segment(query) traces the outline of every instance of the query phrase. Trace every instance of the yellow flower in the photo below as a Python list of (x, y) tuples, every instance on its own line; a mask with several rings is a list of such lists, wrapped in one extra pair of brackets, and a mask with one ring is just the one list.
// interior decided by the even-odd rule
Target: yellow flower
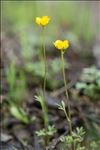
[(54, 43), (54, 45), (57, 49), (62, 50), (67, 49), (69, 46), (69, 41), (68, 40), (60, 41), (62, 40), (56, 40)]
[(49, 23), (50, 18), (48, 16), (45, 16), (41, 17), (36, 17), (36, 22), (38, 25), (45, 26)]

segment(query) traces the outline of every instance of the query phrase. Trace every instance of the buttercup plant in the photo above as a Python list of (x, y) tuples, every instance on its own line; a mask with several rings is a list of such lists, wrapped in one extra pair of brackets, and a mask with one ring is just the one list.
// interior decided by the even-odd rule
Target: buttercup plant
[[(72, 130), (72, 126), (71, 115), (70, 101), (68, 93), (66, 80), (65, 75), (65, 71), (64, 64), (65, 66), (64, 59), (64, 55), (65, 51), (69, 46), (69, 41), (67, 40), (61, 41), (63, 40), (58, 40), (53, 43), (56, 48), (60, 51), (61, 57), (61, 61), (62, 71), (64, 83), (66, 97), (67, 103), (67, 111), (66, 108), (64, 101), (61, 101), (61, 104), (58, 105), (58, 108), (63, 111), (66, 117), (67, 122), (69, 127), (69, 130), (70, 134), (66, 136), (62, 136), (60, 139), (61, 142), (64, 143), (67, 148), (73, 150), (85, 150), (86, 148), (81, 144), (84, 138), (83, 137), (85, 133), (84, 129), (81, 127), (76, 127), (76, 129), (74, 130)], [(37, 136), (42, 137), (42, 139), (45, 143), (45, 145), (46, 147), (49, 143), (50, 137), (52, 137), (56, 131), (55, 127), (49, 125), (48, 114), (47, 109), (45, 96), (46, 80), (46, 72), (47, 74), (46, 67), (46, 57), (45, 40), (45, 36), (44, 32), (45, 26), (49, 24), (50, 18), (48, 16), (45, 16), (41, 17), (36, 17), (36, 22), (41, 28), (42, 26), (42, 47), (43, 51), (44, 67), (44, 75), (43, 90), (43, 94), (38, 96), (35, 96), (35, 99), (41, 104), (42, 112), (43, 112), (44, 126), (46, 127), (38, 131), (36, 131)]]
[[(42, 27), (42, 46), (43, 52), (44, 66), (44, 76), (43, 91), (43, 99), (42, 99), (45, 106), (44, 108), (45, 110), (44, 109), (45, 113), (45, 117), (44, 120), (45, 128), (47, 128), (49, 124), (48, 121), (48, 117), (46, 104), (45, 99), (45, 95), (46, 81), (46, 72), (47, 74), (46, 67), (46, 56), (45, 41), (45, 37), (44, 30), (45, 26), (49, 23), (50, 18), (48, 16), (44, 16), (42, 17), (36, 17), (36, 23), (40, 26)], [(41, 101), (40, 102), (41, 104)]]
[(66, 117), (69, 127), (70, 135), (61, 137), (60, 141), (64, 143), (68, 146), (66, 147), (69, 148), (72, 150), (85, 150), (85, 147), (81, 147), (81, 143), (83, 140), (83, 136), (85, 133), (82, 127), (80, 128), (77, 127), (75, 132), (74, 130), (73, 132), (72, 128), (71, 115), (70, 102), (68, 93), (67, 89), (67, 85), (65, 76), (64, 63), (64, 58), (65, 48), (66, 50), (69, 46), (69, 42), (68, 40), (60, 41), (62, 40), (58, 40), (54, 42), (54, 46), (59, 50), (60, 50), (61, 55), (62, 69), (63, 76), (65, 89), (66, 96), (67, 102), (68, 111), (67, 113), (64, 101), (61, 101), (61, 104), (58, 104), (58, 109), (62, 110), (64, 113)]
[[(62, 69), (64, 84), (65, 88), (65, 92), (66, 96), (68, 109), (68, 114), (65, 107), (65, 103), (62, 101), (60, 106), (59, 104), (59, 109), (63, 110), (63, 112), (64, 112), (69, 126), (70, 136), (72, 136), (72, 126), (71, 117), (71, 113), (70, 104), (69, 97), (67, 89), (67, 85), (65, 76), (64, 61), (64, 54), (65, 50), (69, 47), (69, 41), (67, 40), (61, 41), (63, 40), (57, 40), (54, 42), (54, 46), (59, 50), (60, 50), (61, 56)], [(74, 150), (74, 146), (73, 143), (71, 144), (72, 150)]]
[(42, 17), (36, 17), (36, 23), (40, 26), (42, 27), (42, 47), (43, 51), (44, 67), (44, 75), (43, 90), (43, 95), (41, 96), (35, 96), (35, 99), (40, 102), (42, 109), (44, 121), (45, 128), (41, 129), (43, 130), (37, 131), (36, 130), (36, 134), (40, 137), (43, 137), (45, 142), (45, 145), (48, 145), (50, 137), (54, 135), (53, 134), (56, 132), (56, 128), (55, 130), (54, 126), (50, 126), (49, 123), (47, 109), (45, 97), (46, 80), (46, 76), (47, 72), (46, 67), (46, 56), (45, 41), (45, 36), (44, 31), (45, 27), (49, 22), (50, 18), (48, 16), (44, 16)]
[(60, 41), (62, 40), (58, 40), (54, 42), (54, 46), (59, 50), (60, 50), (61, 55), (62, 69), (63, 76), (65, 89), (66, 96), (68, 108), (68, 114), (66, 111), (64, 102), (61, 103), (61, 107), (58, 107), (61, 109), (62, 107), (62, 109), (64, 112), (66, 116), (69, 126), (70, 134), (72, 134), (72, 129), (71, 118), (71, 114), (70, 105), (68, 93), (67, 89), (67, 85), (65, 76), (64, 63), (64, 56), (65, 48), (66, 50), (69, 46), (69, 41), (68, 40)]

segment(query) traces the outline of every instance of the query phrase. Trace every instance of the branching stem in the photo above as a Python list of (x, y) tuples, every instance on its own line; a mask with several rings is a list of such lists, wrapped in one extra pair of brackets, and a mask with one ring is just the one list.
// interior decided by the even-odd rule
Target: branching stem
[[(66, 78), (65, 78), (65, 69), (64, 69), (64, 52), (63, 51), (61, 51), (62, 73), (63, 73), (64, 85), (65, 86), (65, 93), (66, 93), (67, 105), (68, 105), (68, 115), (67, 115), (67, 112), (65, 110), (66, 114), (65, 114), (69, 125), (69, 129), (70, 129), (70, 134), (72, 134), (72, 124), (71, 124), (71, 109), (70, 109), (70, 101), (69, 101), (69, 95), (68, 95), (68, 91), (67, 90)], [(68, 117), (67, 117), (68, 116)]]

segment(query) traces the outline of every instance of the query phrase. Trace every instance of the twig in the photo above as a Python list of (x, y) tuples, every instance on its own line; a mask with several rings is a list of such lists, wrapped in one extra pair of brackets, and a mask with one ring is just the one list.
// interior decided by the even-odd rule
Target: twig
[(80, 105), (78, 105), (77, 109), (79, 110), (81, 118), (82, 118), (88, 130), (89, 128), (90, 130), (90, 126), (86, 118), (82, 109)]
[(56, 147), (60, 142), (61, 137), (67, 135), (68, 133), (68, 131), (66, 132), (62, 135), (56, 139), (55, 138), (47, 148), (46, 146), (46, 150), (55, 150)]
[[(50, 94), (52, 95), (50, 96), (56, 97), (60, 95), (65, 91), (65, 87), (64, 86), (62, 87), (59, 89), (58, 89)], [(68, 89), (72, 88), (75, 84), (77, 80), (78, 79), (76, 79), (72, 80), (67, 86), (67, 90)]]

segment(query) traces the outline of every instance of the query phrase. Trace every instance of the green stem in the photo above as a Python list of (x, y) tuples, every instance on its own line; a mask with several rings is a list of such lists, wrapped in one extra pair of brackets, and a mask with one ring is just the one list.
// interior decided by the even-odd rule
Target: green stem
[[(65, 76), (64, 63), (64, 55), (63, 57), (64, 53), (65, 52), (61, 51), (61, 56), (62, 66), (62, 70), (64, 82), (65, 90), (67, 100), (68, 110), (68, 117), (66, 115), (67, 119), (69, 126), (70, 134), (72, 134), (72, 130), (71, 117), (71, 112), (69, 98), (67, 88), (66, 80)], [(67, 112), (65, 110), (66, 114), (65, 115), (67, 114)]]
[[(62, 70), (64, 82), (65, 90), (67, 102), (68, 108), (68, 116), (66, 110), (66, 108), (64, 111), (69, 125), (70, 135), (72, 135), (72, 129), (71, 116), (71, 111), (70, 106), (69, 95), (68, 94), (66, 80), (65, 75), (64, 62), (64, 55), (63, 57), (64, 53), (65, 52), (61, 51), (61, 56), (62, 66)], [(74, 147), (73, 143), (71, 146), (72, 150), (75, 150)]]
[(46, 55), (45, 44), (45, 40), (44, 27), (42, 27), (42, 45), (43, 51), (44, 65), (44, 76), (43, 89), (43, 95), (44, 99), (43, 97), (44, 103), (44, 120), (45, 128), (47, 128), (49, 123), (48, 124), (49, 121), (48, 120), (47, 107), (46, 106), (45, 95), (46, 81)]

